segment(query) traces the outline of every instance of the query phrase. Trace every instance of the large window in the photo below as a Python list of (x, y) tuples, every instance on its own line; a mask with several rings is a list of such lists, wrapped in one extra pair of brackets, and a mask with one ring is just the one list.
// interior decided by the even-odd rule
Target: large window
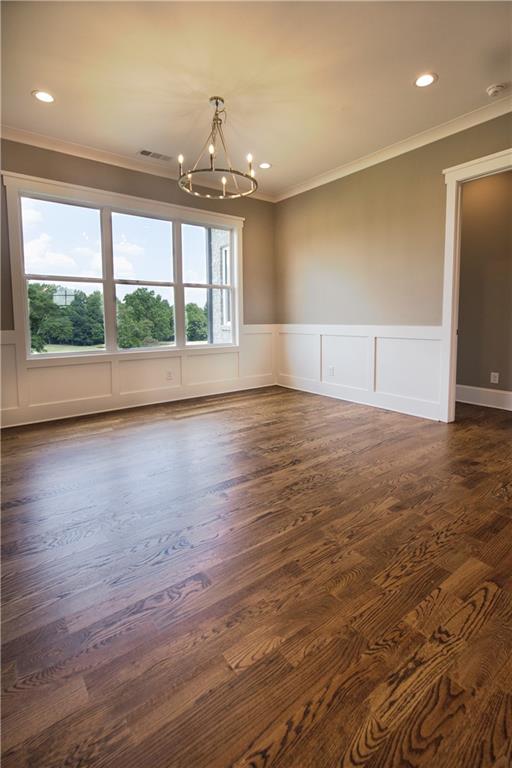
[(53, 200), (21, 195), (23, 277), (27, 302), (29, 352), (34, 355), (130, 350), (146, 348), (233, 344), (236, 340), (233, 324), (235, 294), (232, 228), (197, 224), (144, 213), (131, 213), (101, 205), (95, 207), (68, 200)]

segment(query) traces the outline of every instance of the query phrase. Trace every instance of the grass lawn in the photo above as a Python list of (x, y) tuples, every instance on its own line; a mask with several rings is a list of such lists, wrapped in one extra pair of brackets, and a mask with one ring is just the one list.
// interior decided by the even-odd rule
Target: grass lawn
[(92, 352), (105, 349), (104, 345), (83, 346), (66, 344), (47, 344), (45, 347), (45, 353), (87, 352)]

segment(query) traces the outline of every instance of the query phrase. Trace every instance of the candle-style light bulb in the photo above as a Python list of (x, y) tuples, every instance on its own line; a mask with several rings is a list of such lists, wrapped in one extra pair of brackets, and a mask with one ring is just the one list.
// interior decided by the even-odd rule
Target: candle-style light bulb
[(252, 164), (253, 160), (253, 155), (250, 153), (248, 153), (246, 158), (249, 166), (249, 173), (252, 177), (253, 173), (253, 168)]
[(192, 174), (188, 173), (190, 174), (187, 174), (187, 177), (189, 181), (189, 190), (192, 191)]
[(183, 171), (182, 164), (183, 166), (184, 157), (181, 153), (178, 157), (179, 167), (179, 172), (181, 177), (183, 175)]
[(213, 143), (209, 145), (208, 150), (210, 154), (210, 167), (213, 171), (214, 165), (214, 158), (215, 148), (213, 144)]
[(221, 179), (221, 180), (223, 187), (223, 196), (227, 195), (226, 194), (226, 186), (227, 180), (225, 176), (224, 175)]

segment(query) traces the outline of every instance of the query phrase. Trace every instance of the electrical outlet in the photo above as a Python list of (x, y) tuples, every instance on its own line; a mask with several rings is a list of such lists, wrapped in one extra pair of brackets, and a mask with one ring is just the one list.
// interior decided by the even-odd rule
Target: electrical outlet
[(172, 370), (168, 370), (166, 373), (166, 380), (169, 381), (173, 381), (174, 378)]
[(330, 377), (334, 377), (334, 366), (328, 366), (327, 371), (327, 375)]
[(490, 383), (494, 384), (498, 384), (499, 382), (499, 372), (491, 372), (490, 375)]

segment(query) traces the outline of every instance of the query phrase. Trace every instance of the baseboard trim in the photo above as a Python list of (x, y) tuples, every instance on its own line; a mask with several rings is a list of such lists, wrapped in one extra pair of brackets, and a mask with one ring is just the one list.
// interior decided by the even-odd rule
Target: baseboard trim
[(483, 406), (512, 411), (512, 391), (494, 389), (464, 385), (457, 385), (456, 390), (456, 398), (457, 402)]
[(278, 374), (277, 385), (288, 388), (329, 397), (360, 405), (382, 409), (420, 418), (424, 418), (435, 421), (440, 421), (440, 403), (367, 390), (359, 390), (354, 387), (346, 387), (283, 374)]
[[(30, 406), (26, 408), (18, 408), (6, 409), (2, 410), (2, 429), (17, 427), (112, 412), (154, 405), (163, 405), (167, 403), (222, 394), (229, 394), (254, 389), (263, 388), (275, 385), (275, 380), (273, 375), (262, 375), (250, 376), (208, 384), (176, 388), (176, 392), (167, 392), (160, 397), (155, 397), (154, 392), (147, 392), (144, 398), (139, 397), (135, 398), (128, 393), (121, 395), (113, 402), (113, 398), (107, 402), (105, 397), (96, 398), (97, 402), (85, 411), (83, 407), (77, 408), (76, 403), (81, 401), (67, 401), (63, 403), (55, 403), (50, 406)], [(39, 408), (41, 413), (36, 413)]]

